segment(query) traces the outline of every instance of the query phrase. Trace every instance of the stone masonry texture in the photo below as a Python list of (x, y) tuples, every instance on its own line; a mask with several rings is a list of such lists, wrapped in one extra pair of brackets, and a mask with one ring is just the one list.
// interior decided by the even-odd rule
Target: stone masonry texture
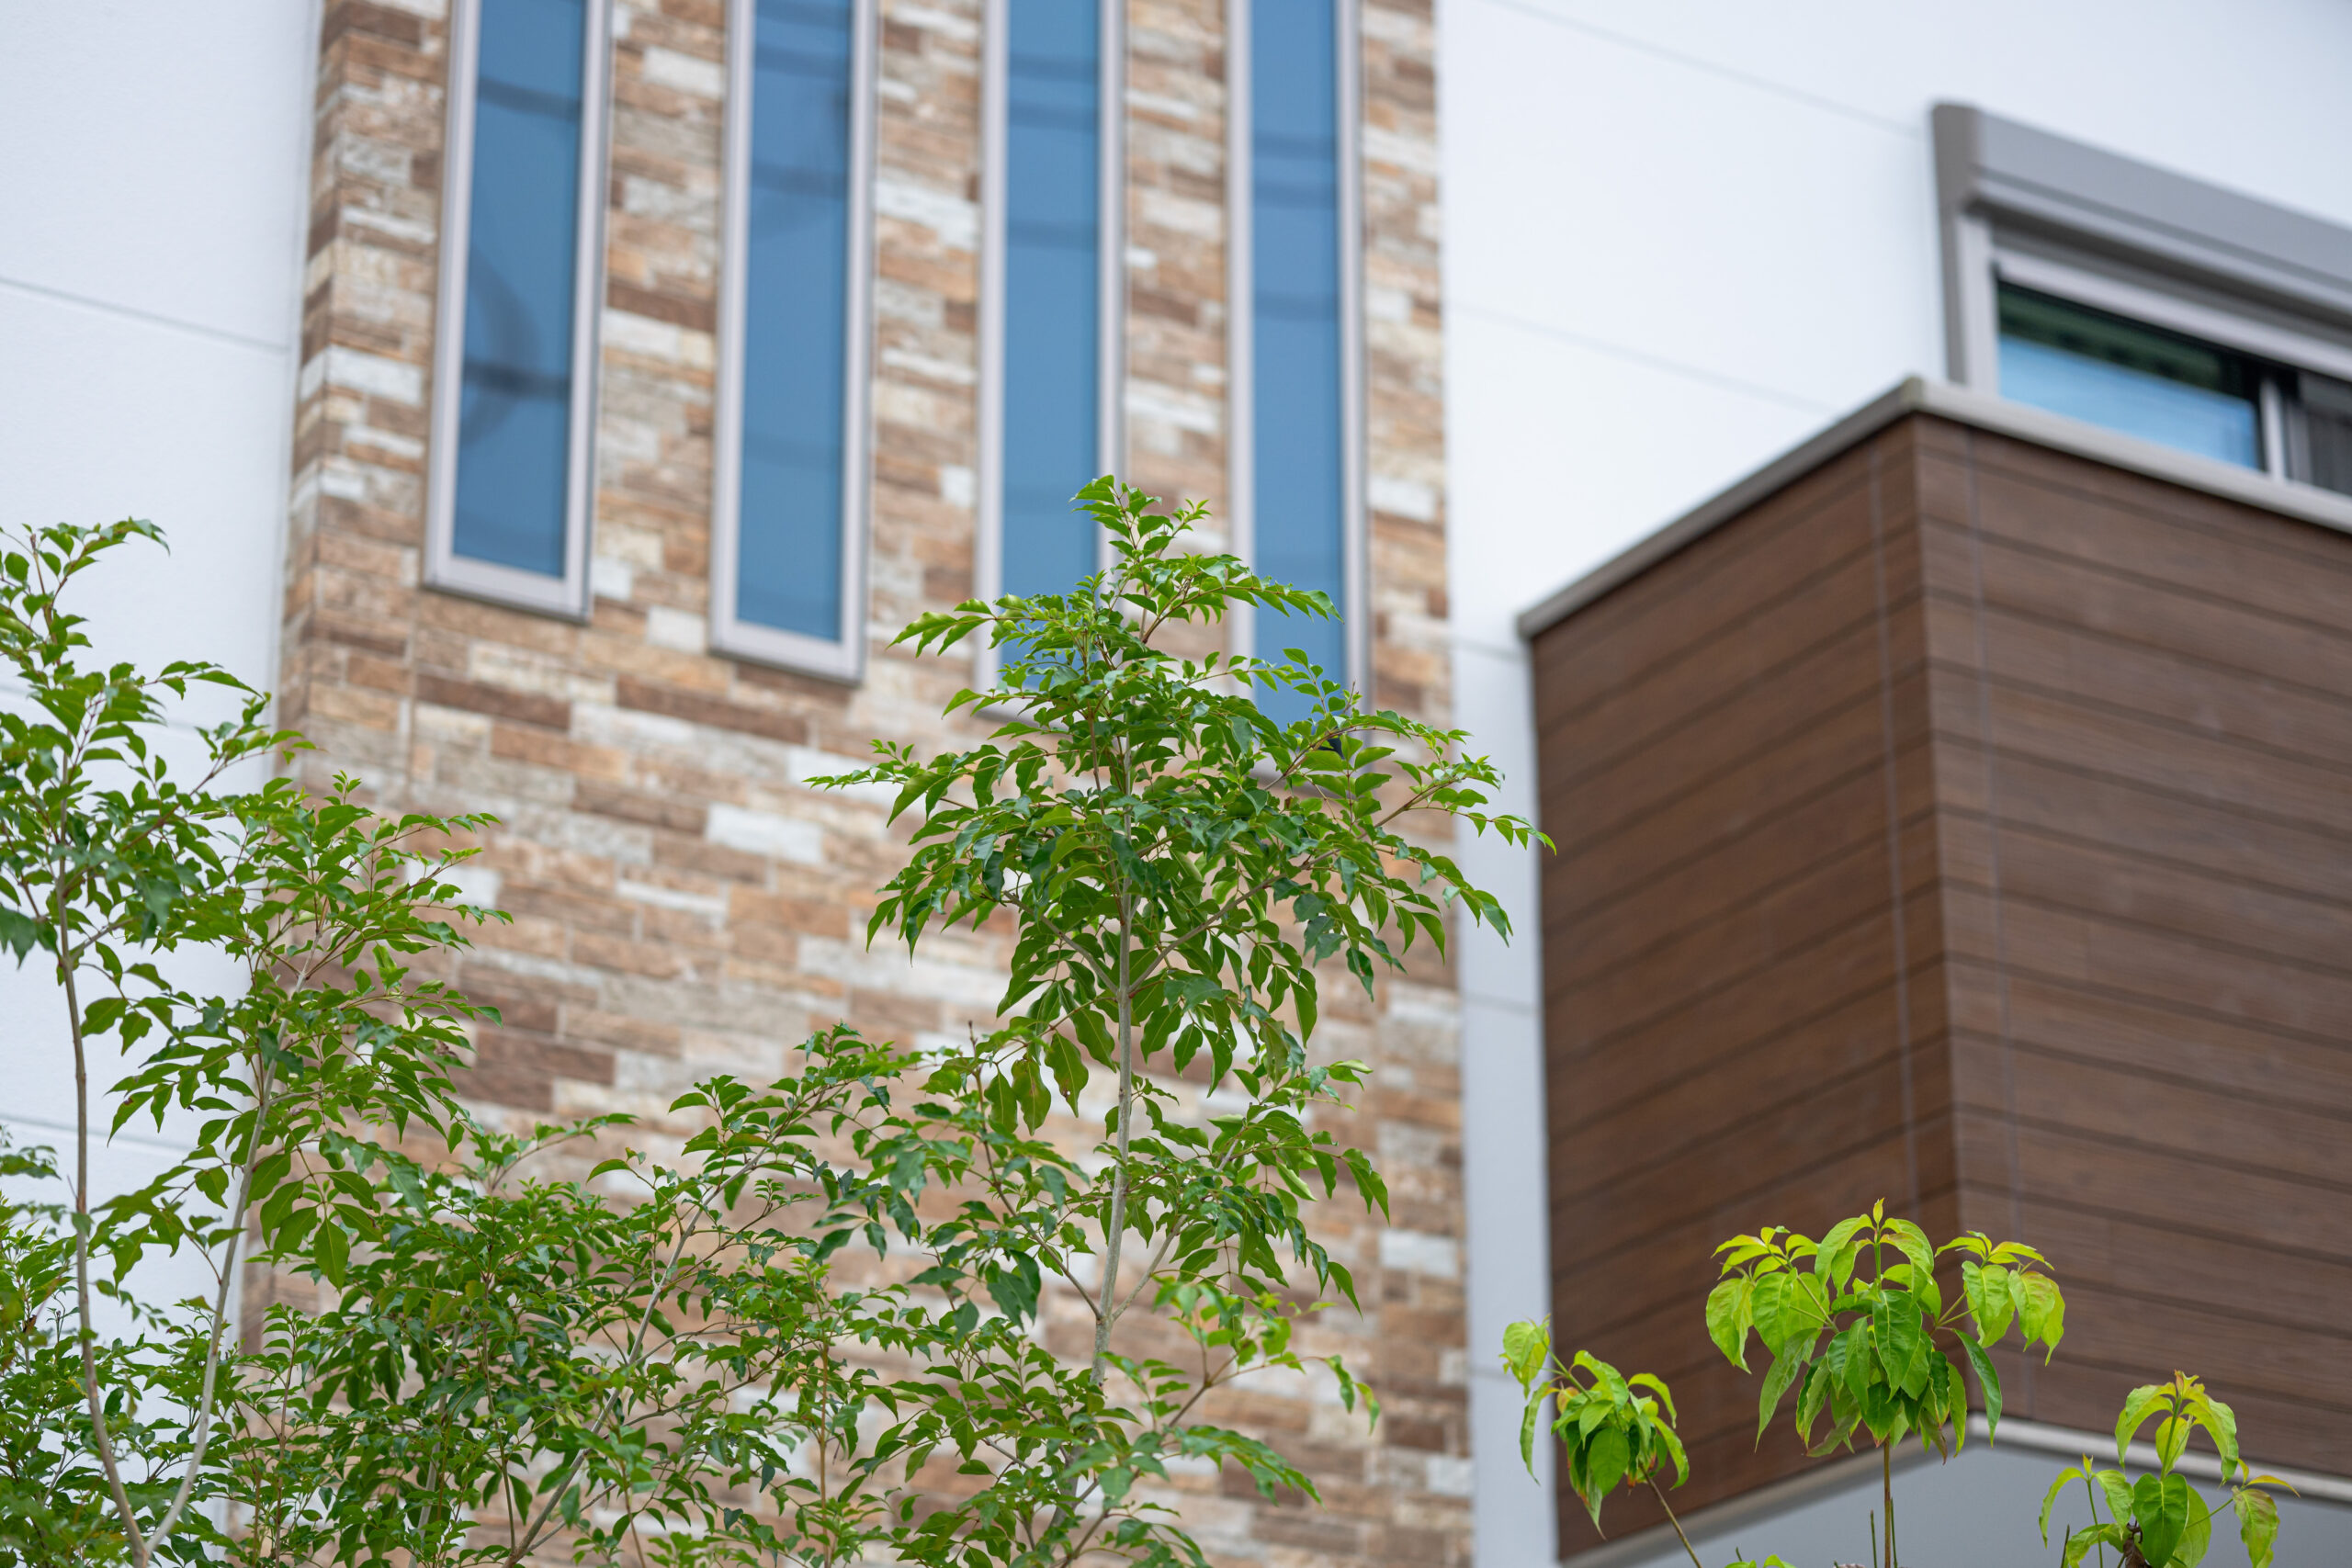
[[(975, 550), (980, 0), (881, 0), (877, 96), (869, 650), (863, 682), (841, 685), (709, 653), (707, 639), (726, 16), (722, 0), (616, 0), (590, 615), (582, 623), (479, 603), (422, 586), (435, 311), (450, 0), (327, 0), (322, 31), (286, 588), (281, 718), (317, 744), (298, 764), (312, 783), (348, 771), (385, 807), (494, 813), (469, 891), (513, 913), (458, 964), (455, 978), (503, 1018), (481, 1032), (469, 1093), (512, 1122), (620, 1110), (646, 1118), (645, 1143), (680, 1133), (665, 1107), (696, 1076), (774, 1074), (795, 1042), (834, 1021), (917, 1043), (989, 1023), (1009, 933), (994, 929), (931, 941), (917, 958), (864, 941), (865, 919), (906, 845), (875, 800), (811, 789), (810, 777), (853, 767), (877, 738), (931, 748), (973, 738), (937, 716), (970, 668), (885, 647), (906, 620), (970, 594)], [(1459, 1564), (1470, 1558), (1456, 1008), (1449, 972), (1429, 965), (1385, 984), (1376, 1009), (1333, 985), (1318, 1047), (1375, 1066), (1363, 1107), (1334, 1130), (1376, 1151), (1395, 1196), (1389, 1228), (1334, 1202), (1322, 1223), (1362, 1288), (1365, 1315), (1329, 1312), (1307, 1331), (1308, 1351), (1343, 1350), (1385, 1403), (1376, 1434), (1340, 1410), (1329, 1382), (1268, 1380), (1227, 1392), (1211, 1415), (1275, 1438), (1317, 1476), (1326, 1506), (1263, 1501), (1238, 1477), (1184, 1477), (1182, 1506), (1217, 1562)], [(1442, 723), (1447, 697), (1433, 18), (1428, 0), (1377, 0), (1363, 7), (1364, 276), (1374, 682), (1378, 701)], [(1127, 17), (1127, 477), (1157, 495), (1226, 502), (1226, 20), (1216, 0), (1130, 0)]]

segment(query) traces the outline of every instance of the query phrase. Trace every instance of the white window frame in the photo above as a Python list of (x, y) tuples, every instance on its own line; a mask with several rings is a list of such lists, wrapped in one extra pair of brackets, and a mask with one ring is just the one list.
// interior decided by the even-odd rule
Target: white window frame
[[(1335, 13), (1336, 81), (1340, 354), (1342, 604), (1348, 682), (1361, 692), (1371, 691), (1372, 643), (1370, 624), (1363, 320), (1362, 41), (1356, 0), (1328, 0)], [(1227, 513), (1232, 552), (1246, 563), (1255, 563), (1254, 299), (1251, 119), (1250, 0), (1227, 0)], [(1227, 618), (1234, 653), (1255, 653), (1255, 608), (1244, 604)], [(1266, 0), (1273, 4), (1305, 3), (1301, 0)]]
[[(1003, 445), (1006, 419), (1004, 385), (1009, 184), (1009, 66), (1012, 0), (987, 0), (983, 17), (981, 236), (978, 339), (978, 485), (974, 574), (975, 597), (991, 602), (1003, 592)], [(1125, 388), (1127, 320), (1125, 243), (1126, 145), (1125, 103), (1125, 17), (1124, 0), (1099, 0), (1101, 57), (1098, 87), (1098, 318), (1096, 470), (1125, 476)], [(997, 650), (981, 646), (975, 650), (979, 684), (994, 682)], [(1098, 544), (1098, 570), (1110, 564), (1107, 538)]]
[(595, 423), (600, 367), (598, 344), (605, 280), (605, 197), (608, 154), (611, 0), (584, 0), (580, 175), (575, 243), (571, 391), (568, 427), (563, 571), (556, 577), (457, 555), (454, 541), (474, 137), (481, 0), (452, 0), (432, 404), (424, 581), (431, 587), (577, 620), (587, 616), (589, 537), (595, 487)]
[(709, 646), (720, 654), (834, 681), (855, 682), (863, 677), (869, 637), (867, 511), (870, 481), (874, 144), (877, 31), (876, 0), (854, 0), (844, 326), (841, 579), (842, 637), (834, 641), (745, 621), (738, 614), (743, 398), (753, 66), (756, 0), (728, 0), (723, 241), (718, 322), (710, 564)]

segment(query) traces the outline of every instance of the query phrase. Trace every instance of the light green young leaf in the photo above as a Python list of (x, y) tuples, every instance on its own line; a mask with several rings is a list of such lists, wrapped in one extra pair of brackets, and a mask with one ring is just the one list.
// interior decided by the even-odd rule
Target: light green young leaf
[(2095, 1477), (2109, 1507), (2112, 1518), (2120, 1522), (2131, 1520), (2133, 1504), (2131, 1479), (2120, 1470), (2105, 1470), (2097, 1472)]
[(2270, 1568), (2278, 1529), (2278, 1518), (2275, 1502), (2269, 1495), (2255, 1487), (2245, 1487), (2233, 1492), (2232, 1503), (2238, 1515), (2240, 1537), (2248, 1556), (2250, 1568)]
[(1522, 1321), (1511, 1324), (1505, 1330), (1502, 1358), (1523, 1390), (1529, 1389), (1542, 1374), (1550, 1355), (1548, 1325), (1541, 1321)]
[(1747, 1370), (1745, 1356), (1745, 1341), (1752, 1322), (1751, 1304), (1754, 1281), (1744, 1275), (1724, 1279), (1710, 1292), (1705, 1304), (1705, 1322), (1710, 1337), (1726, 1358), (1744, 1371)]
[(2069, 1467), (2059, 1474), (2047, 1490), (2039, 1518), (2041, 1537), (2044, 1544), (2048, 1544), (2048, 1527), (2052, 1512), (2064, 1489), (2071, 1483), (2085, 1479), (2085, 1471), (2076, 1467)]
[(1672, 1398), (1667, 1384), (1656, 1375), (1645, 1372), (1637, 1372), (1627, 1377), (1626, 1382), (1630, 1388), (1649, 1388), (1657, 1394), (1665, 1411), (1667, 1421), (1670, 1423), (1678, 1421)]
[(2119, 1464), (2126, 1462), (2130, 1443), (2150, 1411), (2167, 1392), (2164, 1385), (2149, 1384), (2135, 1388), (2127, 1396), (2115, 1427), (2116, 1448)]

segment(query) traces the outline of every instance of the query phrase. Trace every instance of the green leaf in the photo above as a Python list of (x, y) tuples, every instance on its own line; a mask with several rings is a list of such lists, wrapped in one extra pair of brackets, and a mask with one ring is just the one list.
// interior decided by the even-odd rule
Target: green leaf
[(1849, 1246), (1854, 1236), (1867, 1223), (1862, 1217), (1853, 1217), (1837, 1222), (1821, 1240), (1813, 1260), (1815, 1275), (1832, 1286), (1842, 1287), (1848, 1273), (1838, 1271), (1841, 1262), (1849, 1272), (1852, 1255)]
[(1964, 1295), (1981, 1343), (1987, 1348), (1997, 1344), (2005, 1336), (2013, 1318), (2016, 1305), (2011, 1292), (2010, 1269), (1999, 1265), (1982, 1266), (1963, 1261), (1962, 1271)]
[(1914, 1222), (1894, 1217), (1886, 1222), (1885, 1228), (1907, 1261), (1917, 1272), (1917, 1278), (1931, 1279), (1935, 1269), (1935, 1252), (1924, 1232)]
[(2189, 1488), (2186, 1480), (2177, 1475), (2143, 1475), (2133, 1482), (2131, 1514), (2140, 1531), (2140, 1550), (2153, 1568), (2168, 1568), (2188, 1524)]
[(2121, 1552), (2132, 1544), (2132, 1539), (2119, 1524), (2103, 1523), (2069, 1534), (2062, 1557), (2063, 1568), (2075, 1568), (2094, 1547), (2112, 1547)]
[(2119, 1470), (2098, 1471), (2095, 1478), (2108, 1506), (2112, 1518), (2117, 1521), (2128, 1521), (2132, 1516), (2132, 1496), (2130, 1478)]
[(2048, 1542), (2048, 1528), (2050, 1517), (2055, 1504), (2062, 1492), (2070, 1483), (2085, 1479), (2085, 1472), (2077, 1467), (2070, 1467), (2059, 1474), (2048, 1489), (2040, 1512), (2039, 1520), (2041, 1538), (2045, 1546)]
[(1757, 1440), (1759, 1444), (1781, 1401), (1805, 1364), (1794, 1355), (1783, 1355), (1773, 1359), (1759, 1395)]
[(2210, 1508), (2194, 1488), (2188, 1490), (2188, 1517), (2172, 1560), (2175, 1568), (2194, 1568), (2205, 1556), (2210, 1548), (2211, 1530), (2211, 1516)]
[(348, 1237), (339, 1225), (329, 1222), (319, 1224), (311, 1239), (318, 1269), (329, 1283), (340, 1288), (346, 1281), (349, 1258)]
[(1812, 1429), (1830, 1394), (1836, 1374), (1828, 1365), (1816, 1363), (1807, 1371), (1800, 1394), (1795, 1418), (1801, 1438), (1810, 1445)]
[(1744, 1276), (1724, 1279), (1710, 1292), (1705, 1306), (1705, 1322), (1710, 1337), (1728, 1360), (1744, 1371), (1747, 1371), (1744, 1351), (1747, 1330), (1751, 1323), (1750, 1302), (1753, 1281)]
[(1954, 1336), (1962, 1344), (1978, 1381), (1980, 1395), (1984, 1403), (1989, 1435), (1996, 1432), (2002, 1404), (2001, 1388), (1997, 1374), (1983, 1345), (1964, 1332), (1954, 1330)]
[(1523, 1461), (1532, 1476), (1535, 1473), (1532, 1457), (1533, 1447), (1544, 1395), (1531, 1394), (1525, 1401), (1521, 1429), (1521, 1445)]
[(2275, 1502), (2267, 1493), (2249, 1485), (2233, 1492), (2232, 1504), (2238, 1516), (2240, 1536), (2252, 1568), (2270, 1568), (2278, 1529), (2278, 1519)]
[(2018, 1317), (2021, 1333), (2027, 1343), (2042, 1342), (2053, 1352), (2064, 1332), (2064, 1301), (2054, 1280), (2041, 1273), (2020, 1273), (2011, 1276), (2016, 1287), (2022, 1292), (2025, 1303)]
[(1592, 1499), (1597, 1524), (1598, 1501), (1624, 1478), (1631, 1455), (1627, 1437), (1622, 1428), (1611, 1425), (1594, 1435), (1587, 1452), (1585, 1471), (1589, 1496)]
[(1657, 1393), (1668, 1422), (1678, 1421), (1672, 1398), (1667, 1384), (1653, 1373), (1638, 1372), (1626, 1377), (1628, 1388), (1647, 1388)]
[(1679, 1486), (1688, 1481), (1689, 1464), (1683, 1445), (1671, 1428), (1661, 1424), (1654, 1429), (1657, 1439), (1676, 1469), (1675, 1485)]
[(1524, 1391), (1541, 1376), (1550, 1355), (1549, 1329), (1542, 1321), (1522, 1321), (1511, 1324), (1505, 1330), (1502, 1358)]
[(2129, 1445), (2149, 1412), (2167, 1392), (2165, 1386), (2151, 1384), (2135, 1388), (2127, 1396), (2114, 1428), (2119, 1465), (2127, 1461)]

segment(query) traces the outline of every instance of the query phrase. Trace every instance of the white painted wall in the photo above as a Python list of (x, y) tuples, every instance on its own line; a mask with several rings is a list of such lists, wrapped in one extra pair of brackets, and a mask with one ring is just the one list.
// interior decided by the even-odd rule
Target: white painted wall
[[(1511, 807), (1532, 817), (1533, 753), (1516, 614), (1905, 375), (1942, 373), (1941, 294), (1928, 109), (1951, 99), (2352, 224), (2352, 6), (2338, 0), (1440, 0), (1440, 86), (1445, 236), (1450, 569), (1458, 715), (1518, 782)], [(1464, 1108), (1478, 1556), (1483, 1568), (1521, 1568), (1553, 1560), (1549, 1499), (1517, 1465), (1515, 1391), (1491, 1356), (1505, 1321), (1547, 1311), (1534, 878), (1519, 856), (1474, 850), (1470, 868), (1512, 897), (1519, 942), (1465, 944)]]
[[(146, 516), (167, 531), (170, 555), (139, 545), (120, 553), (83, 599), (102, 657), (155, 665), (175, 658), (209, 658), (266, 690), (274, 681), (309, 165), (316, 0), (11, 0), (0, 5), (0, 528)], [(17, 1141), (49, 1143), (66, 1157), (73, 1126), (70, 1061), (57, 1001), (49, 982), (0, 963), (0, 1119)], [(110, 1191), (164, 1169), (180, 1145), (150, 1130), (127, 1129), (97, 1163), (92, 1186)], [(205, 1278), (193, 1265), (156, 1277), (156, 1288), (192, 1288)], [(188, 716), (218, 716), (217, 699)]]

